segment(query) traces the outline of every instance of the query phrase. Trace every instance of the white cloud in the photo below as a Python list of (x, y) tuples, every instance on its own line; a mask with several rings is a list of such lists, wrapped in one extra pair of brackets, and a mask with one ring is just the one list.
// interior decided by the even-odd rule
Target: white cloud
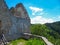
[[(54, 22), (54, 19), (50, 18), (52, 19), (48, 18), (45, 18), (41, 16), (44, 15), (48, 15), (47, 11), (46, 13), (43, 8), (40, 8), (31, 6), (29, 7), (32, 12), (32, 15), (35, 15), (35, 17), (31, 18), (31, 22), (32, 24), (36, 24), (40, 23), (38, 24), (50, 23)], [(37, 15), (39, 16), (36, 16)]]
[(43, 12), (39, 14), (41, 15), (45, 14), (43, 13)]
[(37, 16), (33, 18), (31, 18), (31, 23), (33, 24), (37, 24), (40, 23), (38, 24), (50, 23), (54, 22), (54, 20), (52, 19), (48, 19), (41, 16)]
[(43, 10), (42, 8), (39, 8), (31, 6), (29, 7), (32, 11), (32, 15), (35, 15), (35, 13), (40, 12), (44, 11)]
[(57, 17), (60, 18), (60, 16)]

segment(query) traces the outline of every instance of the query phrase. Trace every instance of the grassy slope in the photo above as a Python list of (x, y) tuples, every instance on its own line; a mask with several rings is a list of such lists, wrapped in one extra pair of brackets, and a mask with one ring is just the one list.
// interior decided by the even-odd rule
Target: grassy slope
[(20, 39), (12, 41), (11, 41), (9, 45), (46, 45), (44, 41), (41, 39), (33, 38), (35, 39), (23, 40), (25, 39)]

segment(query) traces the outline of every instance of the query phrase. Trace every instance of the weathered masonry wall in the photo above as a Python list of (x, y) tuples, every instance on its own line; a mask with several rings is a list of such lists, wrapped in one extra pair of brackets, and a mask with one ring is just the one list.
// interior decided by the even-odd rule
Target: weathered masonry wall
[[(17, 4), (15, 8), (14, 7), (9, 10), (4, 0), (0, 0), (0, 19), (2, 26), (1, 25), (0, 32), (2, 30), (3, 33), (8, 41), (11, 40), (16, 39), (22, 37), (23, 37), (23, 33), (30, 33), (30, 28), (29, 30), (30, 24), (30, 19), (27, 12), (22, 3)], [(26, 38), (27, 38), (27, 37), (26, 36)]]

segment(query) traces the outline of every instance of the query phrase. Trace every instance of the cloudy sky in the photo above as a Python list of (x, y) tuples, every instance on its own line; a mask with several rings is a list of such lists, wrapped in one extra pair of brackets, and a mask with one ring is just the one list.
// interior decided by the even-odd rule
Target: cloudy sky
[(33, 24), (38, 24), (38, 23), (42, 24), (46, 23), (50, 23), (58, 21), (60, 21), (60, 0), (5, 0), (9, 8), (13, 7), (11, 6), (15, 7), (17, 3), (23, 3), (23, 4), (25, 7), (30, 17), (32, 25)]

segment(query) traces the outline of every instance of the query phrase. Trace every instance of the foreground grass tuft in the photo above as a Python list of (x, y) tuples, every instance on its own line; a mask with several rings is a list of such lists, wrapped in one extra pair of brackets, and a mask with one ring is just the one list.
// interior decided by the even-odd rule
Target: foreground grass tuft
[(35, 39), (29, 39), (26, 44), (27, 45), (46, 45), (42, 39), (38, 39), (34, 38)]

